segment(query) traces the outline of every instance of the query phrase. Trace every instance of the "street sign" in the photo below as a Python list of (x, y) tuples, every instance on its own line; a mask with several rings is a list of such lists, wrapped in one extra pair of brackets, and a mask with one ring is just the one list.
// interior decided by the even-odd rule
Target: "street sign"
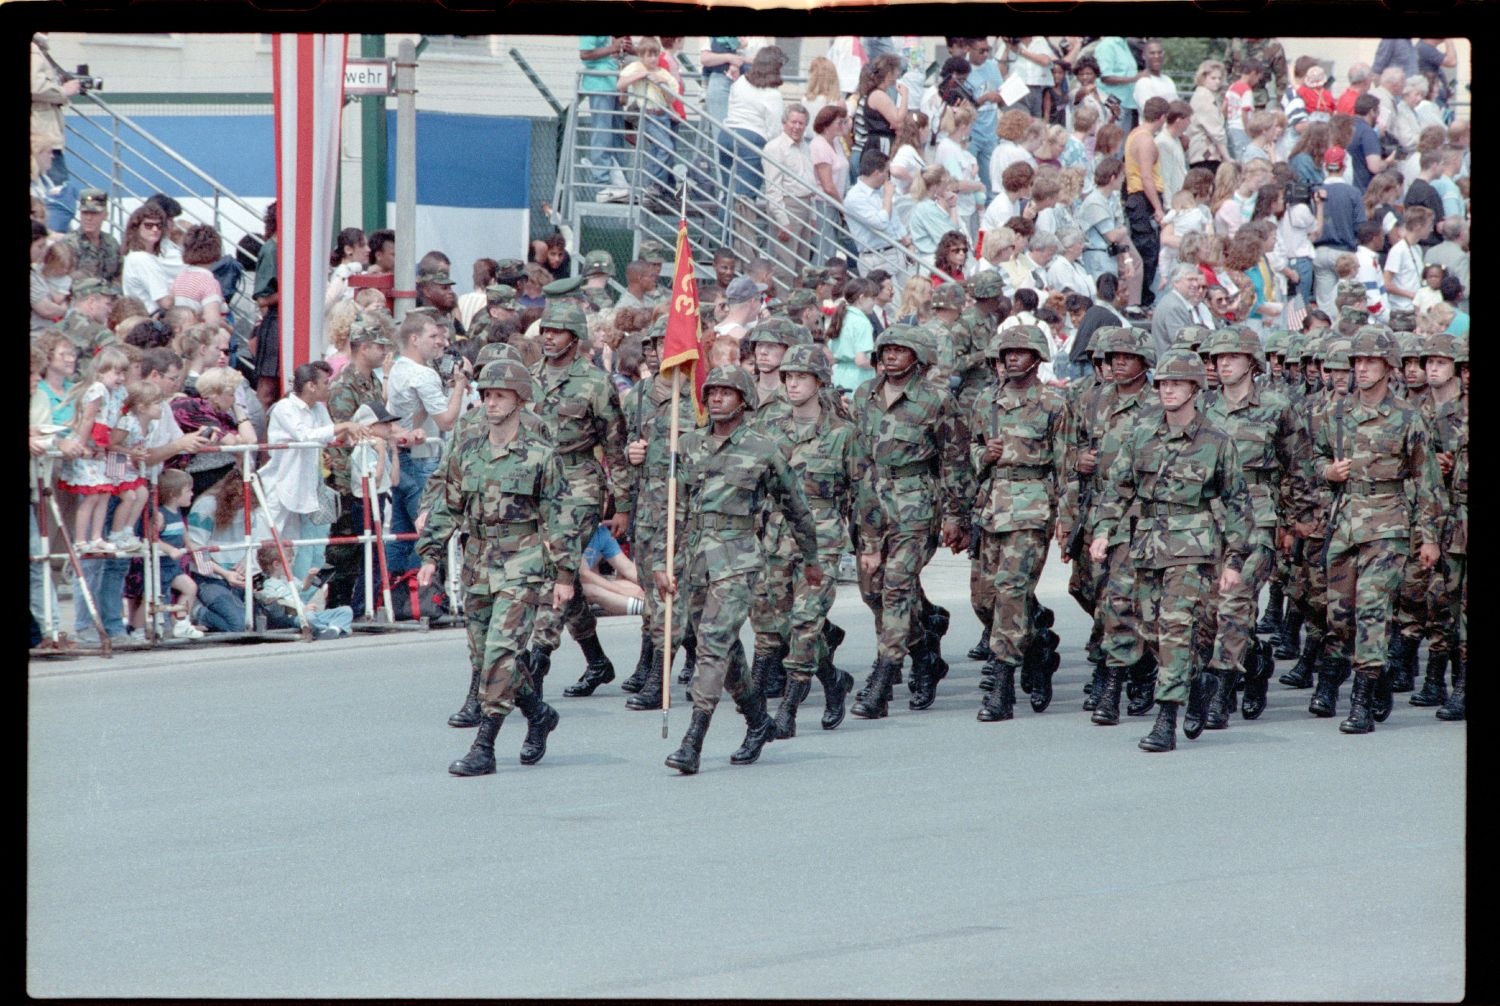
[(345, 94), (349, 96), (368, 95), (394, 95), (394, 76), (390, 59), (359, 59), (351, 58), (346, 61), (344, 84)]

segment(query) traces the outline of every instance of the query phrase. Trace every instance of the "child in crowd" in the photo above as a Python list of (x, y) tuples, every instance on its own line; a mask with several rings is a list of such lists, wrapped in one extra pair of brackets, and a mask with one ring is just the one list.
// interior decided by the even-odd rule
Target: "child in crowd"
[(1356, 268), (1347, 275), (1338, 272), (1338, 259), (1335, 263), (1335, 271), (1338, 279), (1355, 278), (1365, 287), (1367, 302), (1372, 320), (1384, 321), (1387, 316), (1386, 294), (1384, 274), (1381, 264), (1382, 252), (1386, 243), (1385, 233), (1380, 221), (1368, 220), (1356, 226), (1356, 237), (1358, 246), (1354, 254)]
[(140, 550), (139, 540), (133, 532), (144, 508), (148, 492), (146, 480), (137, 466), (144, 460), (146, 440), (161, 416), (162, 398), (160, 389), (152, 382), (136, 381), (127, 385), (120, 418), (111, 431), (111, 450), (106, 457), (106, 472), (116, 483), (116, 494), (119, 499), (112, 522), (110, 541), (123, 544), (132, 551)]
[(1423, 272), (1423, 285), (1415, 294), (1413, 298), (1413, 305), (1419, 314), (1442, 301), (1441, 284), (1446, 272), (1441, 265), (1431, 264), (1425, 266)]
[(363, 500), (366, 479), (378, 501), (377, 512), (383, 512), (383, 504), (390, 499), (391, 486), (400, 481), (399, 456), (389, 445), (396, 417), (390, 413), (382, 402), (362, 404), (352, 418), (353, 422), (367, 427), (371, 438), (355, 443), (350, 452), (350, 476), (353, 495)]
[(1413, 298), (1420, 288), (1423, 269), (1421, 242), (1432, 233), (1433, 212), (1425, 206), (1416, 206), (1407, 209), (1401, 224), (1401, 235), (1398, 241), (1393, 230), (1392, 235), (1393, 242), (1386, 257), (1384, 267), (1384, 281), (1390, 306), (1394, 308), (1413, 307)]
[(114, 554), (120, 550), (115, 543), (105, 540), (105, 525), (109, 499), (117, 492), (117, 486), (107, 474), (105, 454), (110, 445), (112, 429), (119, 419), (129, 367), (129, 359), (119, 348), (108, 346), (101, 350), (89, 364), (87, 377), (79, 382), (69, 394), (76, 408), (73, 429), (78, 440), (93, 447), (89, 455), (65, 461), (59, 480), (59, 490), (79, 497), (74, 520), (75, 547), (85, 552)]
[[(156, 518), (159, 550), (159, 577), (163, 604), (171, 604), (174, 590), (179, 600), (180, 611), (191, 613), (196, 603), (197, 585), (188, 573), (183, 559), (189, 555), (184, 511), (192, 502), (192, 477), (176, 468), (161, 471), (158, 482), (159, 507)], [(171, 620), (170, 635), (176, 638), (201, 638), (205, 633), (193, 624), (189, 615), (180, 614)]]
[[(298, 624), (296, 599), (299, 595), (316, 639), (330, 639), (351, 635), (353, 614), (349, 606), (341, 606), (324, 610), (321, 605), (326, 601), (325, 569), (316, 569), (310, 572), (300, 588), (294, 586), (276, 544), (270, 541), (257, 550), (257, 561), (264, 576), (255, 592), (256, 603), (265, 608), (270, 627), (293, 627)], [(295, 547), (283, 541), (287, 564), (295, 566)]]

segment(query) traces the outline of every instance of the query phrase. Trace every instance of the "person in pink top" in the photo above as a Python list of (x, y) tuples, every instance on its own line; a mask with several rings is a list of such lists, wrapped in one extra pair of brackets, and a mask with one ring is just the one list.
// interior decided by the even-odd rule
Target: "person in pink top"
[(208, 225), (196, 225), (189, 228), (184, 236), (182, 253), (185, 266), (172, 281), (170, 288), (174, 307), (187, 307), (198, 313), (203, 322), (216, 325), (222, 320), (225, 306), (222, 289), (218, 280), (209, 268), (222, 257), (221, 241), (216, 229)]

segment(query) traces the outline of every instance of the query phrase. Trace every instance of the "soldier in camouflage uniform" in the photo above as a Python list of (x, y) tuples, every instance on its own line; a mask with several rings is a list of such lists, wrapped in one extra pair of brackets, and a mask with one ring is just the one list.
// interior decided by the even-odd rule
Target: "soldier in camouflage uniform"
[[(1462, 396), (1442, 400), (1434, 424), (1438, 437), (1438, 459), (1441, 469), (1449, 477), (1448, 496), (1449, 503), (1442, 534), (1444, 553), (1444, 575), (1433, 579), (1434, 620), (1442, 628), (1452, 665), (1452, 689), (1436, 714), (1439, 719), (1457, 721), (1466, 719), (1467, 611), (1467, 499), (1469, 464), (1468, 386), (1470, 369), (1468, 339), (1455, 342), (1453, 361), (1460, 374)], [(1428, 370), (1429, 383), (1439, 383), (1444, 376), (1445, 362), (1432, 350), (1434, 358)], [(1429, 663), (1429, 678), (1431, 682), (1432, 667)], [(1441, 685), (1441, 668), (1437, 682)]]
[[(610, 530), (619, 539), (629, 525), (631, 476), (624, 454), (625, 424), (614, 383), (580, 351), (589, 336), (583, 309), (571, 301), (551, 300), (539, 321), (544, 360), (532, 368), (532, 375), (542, 386), (543, 396), (536, 411), (548, 422), (568, 487), (565, 505), (570, 511), (568, 524), (581, 536), (573, 545), (573, 556), (579, 556), (600, 524), (607, 496), (612, 493), (616, 510)], [(539, 684), (545, 677), (565, 623), (587, 657), (587, 666), (579, 683), (612, 681), (615, 670), (599, 644), (594, 616), (580, 591), (561, 614), (546, 609), (540, 613), (535, 627), (530, 658), (532, 671)]]
[[(625, 705), (632, 710), (647, 710), (661, 707), (666, 654), (661, 600), (654, 577), (654, 559), (667, 524), (667, 498), (672, 389), (672, 377), (658, 373), (649, 381), (638, 382), (621, 401), (627, 428), (626, 456), (635, 482), (633, 516), (633, 550), (645, 599), (643, 608), (642, 653), (635, 672), (621, 685), (622, 691), (633, 693)], [(660, 347), (665, 336), (666, 318), (656, 320), (641, 341), (646, 364), (654, 373), (660, 369)], [(674, 613), (674, 639), (686, 642), (684, 673), (690, 675), (696, 644), (693, 632), (683, 632), (692, 612), (679, 607)], [(680, 436), (698, 427), (691, 390), (685, 386), (678, 397), (678, 427)], [(580, 682), (564, 692), (570, 695), (589, 695), (593, 689)], [(675, 573), (681, 574), (684, 552), (679, 549)]]
[[(1289, 80), (1285, 52), (1280, 42), (1275, 39), (1261, 38), (1236, 38), (1231, 40), (1228, 52), (1227, 79), (1232, 80), (1242, 74), (1244, 62), (1253, 59), (1266, 69), (1260, 84), (1252, 92), (1255, 108), (1262, 109), (1277, 110), (1278, 103), (1273, 99), (1286, 91), (1289, 85)], [(1274, 80), (1276, 91), (1271, 91), (1269, 85)]]
[(986, 360), (986, 353), (999, 326), (1009, 313), (1009, 306), (1003, 294), (1003, 278), (997, 269), (979, 273), (964, 284), (975, 304), (961, 312), (953, 338), (953, 372), (957, 377), (958, 416), (965, 418), (970, 414), (975, 403), (993, 381), (992, 372)]
[(1420, 415), (1390, 394), (1387, 379), (1390, 369), (1400, 365), (1395, 339), (1381, 327), (1368, 326), (1358, 331), (1350, 350), (1357, 392), (1343, 399), (1313, 435), (1314, 472), (1334, 488), (1336, 498), (1329, 520), (1328, 555), (1328, 629), (1335, 655), (1319, 681), (1320, 693), (1352, 663), (1356, 675), (1349, 717), (1340, 724), (1341, 733), (1368, 733), (1389, 714), (1391, 703), (1385, 649), (1394, 596), (1412, 538), (1419, 540), (1419, 562), (1429, 570), (1438, 559), (1439, 477)]
[(507, 285), (493, 283), (485, 287), (486, 309), (482, 312), (477, 312), (471, 321), (466, 338), (484, 344), (492, 341), (492, 334), (502, 322), (509, 321), (515, 322), (519, 320), (520, 305), (514, 288)]
[(928, 342), (912, 326), (894, 325), (882, 332), (874, 345), (881, 372), (856, 390), (852, 409), (858, 450), (873, 464), (856, 516), (862, 592), (875, 617), (879, 637), (878, 655), (862, 698), (854, 705), (854, 715), (873, 720), (887, 715), (892, 686), (910, 647), (913, 655), (912, 703), (929, 703), (944, 666), (936, 652), (938, 632), (920, 605), (920, 572), (935, 552), (940, 520), (942, 544), (957, 550), (964, 543), (970, 478), (962, 428), (952, 397), (935, 392), (919, 373), (930, 361)]
[[(1075, 467), (1082, 474), (1092, 477), (1094, 498), (1088, 513), (1080, 513), (1078, 485), (1070, 486), (1068, 525), (1081, 520), (1090, 541), (1098, 537), (1097, 523), (1105, 512), (1108, 474), (1131, 429), (1137, 422), (1153, 425), (1160, 407), (1145, 374), (1156, 362), (1154, 343), (1149, 333), (1129, 327), (1101, 329), (1107, 364), (1115, 379), (1100, 395), (1074, 435)], [(1138, 518), (1138, 508), (1133, 505), (1110, 526), (1109, 548), (1101, 555), (1090, 555), (1103, 585), (1098, 588), (1095, 618), (1101, 660), (1095, 661), (1094, 687), (1085, 706), (1093, 706), (1093, 723), (1115, 726), (1119, 720), (1119, 690), (1106, 688), (1106, 677), (1128, 675), (1133, 689), (1128, 715), (1146, 715), (1151, 709), (1151, 685), (1155, 671), (1155, 653), (1142, 645), (1135, 570), (1129, 555), (1131, 522)]]
[[(680, 441), (676, 519), (685, 532), (688, 605), (695, 613), (698, 661), (691, 688), (693, 715), (680, 748), (667, 758), (666, 765), (688, 775), (697, 772), (703, 739), (722, 691), (727, 687), (748, 725), (743, 745), (730, 757), (733, 764), (753, 764), (777, 730), (767, 711), (765, 696), (749, 674), (739, 634), (749, 612), (755, 574), (765, 565), (755, 526), (766, 496), (773, 497), (788, 520), (801, 553), (804, 583), (816, 589), (823, 584), (816, 525), (799, 484), (779, 448), (744, 420), (758, 397), (751, 377), (739, 367), (717, 367), (706, 377), (703, 388), (712, 428), (692, 431)], [(660, 593), (676, 594), (678, 578), (666, 568), (664, 540), (656, 545), (654, 578)]]
[(76, 349), (81, 367), (106, 345), (116, 344), (119, 340), (106, 324), (115, 298), (121, 294), (118, 287), (97, 278), (85, 278), (74, 281), (70, 308), (54, 327), (65, 334)]
[(1262, 383), (1275, 386), (1280, 390), (1284, 390), (1287, 379), (1285, 364), (1288, 347), (1293, 336), (1291, 331), (1283, 329), (1268, 332), (1264, 340), (1264, 351), (1267, 363), (1267, 367), (1262, 379)]
[[(1274, 563), (1269, 579), (1269, 598), (1265, 611), (1254, 629), (1255, 633), (1281, 635), (1286, 616), (1285, 589), (1290, 569), (1289, 555), (1276, 545), (1281, 541), (1282, 527), (1272, 534)], [(1263, 346), (1265, 361), (1263, 372), (1256, 380), (1264, 388), (1276, 391), (1291, 400), (1286, 362), (1287, 352), (1294, 335), (1288, 330), (1275, 330), (1266, 335)], [(1210, 361), (1210, 369), (1215, 369)]]
[[(1203, 728), (1204, 696), (1195, 659), (1195, 625), (1205, 616), (1218, 565), (1217, 587), (1222, 595), (1234, 592), (1250, 548), (1252, 508), (1232, 440), (1200, 414), (1195, 403), (1208, 383), (1201, 359), (1191, 352), (1173, 349), (1155, 367), (1160, 410), (1144, 413), (1126, 435), (1111, 464), (1091, 551), (1096, 561), (1105, 560), (1116, 529), (1131, 511), (1138, 514), (1130, 530), (1129, 557), (1137, 579), (1137, 601), (1145, 643), (1157, 653), (1158, 679), (1154, 694), (1159, 713), (1154, 728), (1138, 745), (1152, 752), (1175, 750), (1177, 709), (1185, 703), (1184, 735), (1193, 740)], [(1112, 658), (1100, 708), (1118, 704), (1123, 669)], [(1216, 499), (1223, 512), (1218, 517), (1211, 508)]]
[[(802, 491), (816, 524), (820, 568), (832, 571), (849, 542), (848, 519), (857, 493), (868, 473), (868, 461), (855, 450), (852, 424), (822, 401), (821, 390), (832, 385), (831, 368), (822, 349), (811, 344), (790, 347), (780, 364), (789, 412), (761, 424), (758, 430), (780, 446), (794, 475), (801, 480)], [(853, 687), (852, 676), (833, 667), (832, 651), (843, 630), (833, 638), (827, 616), (836, 594), (835, 578), (826, 576), (814, 587), (795, 569), (788, 590), (771, 598), (773, 605), (790, 610), (789, 650), (785, 660), (788, 683), (775, 717), (778, 738), (795, 737), (797, 709), (809, 693), (814, 672), (823, 687), (825, 699), (822, 728), (835, 729), (844, 719), (846, 697)], [(781, 536), (782, 550), (794, 539), (784, 530)]]
[(1036, 369), (1050, 358), (1049, 340), (1038, 327), (1022, 325), (1001, 331), (992, 342), (998, 384), (993, 394), (978, 401), (967, 425), (970, 437), (970, 459), (978, 489), (975, 499), (980, 545), (972, 565), (988, 575), (991, 657), (984, 673), (994, 680), (976, 717), (983, 723), (1013, 718), (1016, 668), (1023, 667), (1023, 686), (1036, 713), (1045, 710), (1052, 696), (1051, 677), (1057, 666), (1056, 633), (1034, 633), (1035, 590), (1047, 556), (1052, 522), (1067, 455), (1069, 413), (1061, 391), (1037, 382)]
[[(1097, 599), (1103, 584), (1102, 571), (1089, 559), (1087, 538), (1078, 538), (1079, 546), (1074, 555), (1067, 552), (1082, 515), (1080, 502), (1083, 488), (1092, 483), (1092, 468), (1087, 475), (1078, 470), (1079, 451), (1076, 432), (1096, 407), (1098, 398), (1114, 380), (1105, 364), (1104, 335), (1110, 328), (1102, 325), (1091, 335), (1088, 348), (1092, 365), (1091, 373), (1071, 384), (1065, 393), (1069, 409), (1069, 439), (1067, 461), (1068, 483), (1061, 495), (1056, 534), (1064, 563), (1072, 563), (1068, 591), (1092, 620), (1090, 637), (1086, 646), (1087, 659), (1094, 667), (1094, 674), (1085, 686), (1085, 711), (1091, 711), (1096, 707), (1095, 687), (1104, 677), (1104, 659), (1100, 643), (1101, 626), (1097, 614)], [(970, 657), (977, 659), (974, 651), (970, 651)]]
[[(549, 442), (527, 431), (521, 420), (522, 405), (529, 399), (532, 385), (524, 366), (501, 360), (487, 365), (476, 382), (490, 426), (487, 437), (470, 439), (447, 456), (442, 474), (446, 510), (463, 518), (480, 560), (464, 564), (465, 611), (471, 648), (482, 654), (483, 677), (480, 728), (468, 754), (448, 767), (450, 773), (464, 777), (495, 772), (494, 741), (505, 716), (515, 707), (527, 718), (528, 731), (519, 756), (522, 764), (536, 764), (545, 754), (548, 734), (558, 725), (558, 714), (542, 700), (533, 686), (525, 645), (548, 584), (552, 584), (551, 608), (562, 609), (572, 598), (580, 555), (577, 527), (571, 527), (564, 468)], [(446, 551), (446, 541), (455, 526), (451, 522), (437, 529), (428, 524), (416, 547), (424, 561), (418, 575), (419, 584), (429, 585)]]
[(946, 391), (961, 387), (961, 381), (956, 379), (958, 345), (967, 345), (970, 340), (966, 326), (959, 322), (968, 300), (967, 292), (961, 283), (947, 282), (933, 290), (932, 300), (933, 316), (923, 327), (929, 334), (935, 347), (934, 363), (927, 371), (925, 377), (940, 390)]
[(75, 265), (72, 273), (75, 278), (90, 277), (112, 285), (121, 279), (123, 261), (118, 241), (102, 229), (108, 206), (108, 198), (105, 192), (96, 188), (88, 188), (80, 193), (78, 210), (79, 228), (67, 234), (63, 239), (75, 253)]
[(607, 283), (614, 273), (614, 263), (611, 254), (605, 250), (596, 250), (588, 253), (584, 258), (582, 274), (586, 281), (580, 292), (588, 300), (591, 311), (599, 311), (611, 308), (615, 305), (615, 295)]
[[(1387, 661), (1391, 677), (1391, 689), (1393, 693), (1412, 692), (1417, 671), (1417, 648), (1429, 625), (1428, 595), (1434, 574), (1409, 558), (1404, 567), (1394, 609)], [(1400, 367), (1399, 387), (1392, 387), (1393, 394), (1417, 411), (1426, 427), (1429, 444), (1437, 443), (1433, 426), (1436, 409), (1435, 398), (1428, 385), (1424, 360), (1424, 339), (1404, 327), (1415, 319), (1412, 309), (1392, 309), (1392, 322), (1399, 321), (1403, 328), (1394, 330), (1393, 334), (1399, 347)], [(1452, 388), (1457, 391), (1456, 380)]]
[(1224, 729), (1235, 704), (1236, 675), (1243, 673), (1245, 682), (1244, 717), (1255, 720), (1264, 709), (1269, 679), (1275, 667), (1270, 644), (1255, 639), (1255, 608), (1261, 587), (1272, 574), (1278, 552), (1276, 535), (1285, 511), (1283, 500), (1294, 464), (1293, 452), (1297, 447), (1296, 417), (1289, 400), (1277, 390), (1260, 385), (1254, 378), (1256, 368), (1265, 368), (1265, 356), (1258, 336), (1247, 327), (1219, 329), (1204, 343), (1220, 376), (1221, 391), (1204, 402), (1203, 417), (1231, 438), (1246, 481), (1253, 511), (1248, 554), (1240, 569), (1240, 579), (1233, 590), (1213, 597), (1201, 625), (1212, 652), (1207, 666), (1213, 680), (1205, 728)]

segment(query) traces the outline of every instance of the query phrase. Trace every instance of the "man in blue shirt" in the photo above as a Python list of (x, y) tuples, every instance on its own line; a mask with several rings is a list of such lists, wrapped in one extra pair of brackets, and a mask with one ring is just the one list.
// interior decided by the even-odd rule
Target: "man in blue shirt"
[(893, 194), (886, 155), (872, 147), (864, 150), (859, 163), (859, 179), (846, 193), (843, 205), (848, 226), (858, 248), (860, 268), (866, 275), (877, 269), (884, 269), (903, 284), (908, 271), (904, 258), (894, 249), (897, 244), (910, 246), (911, 242), (900, 221), (892, 212)]
[(1366, 216), (1360, 192), (1341, 179), (1346, 156), (1343, 148), (1330, 145), (1323, 157), (1326, 182), (1318, 191), (1323, 199), (1323, 226), (1314, 244), (1314, 289), (1318, 308), (1331, 317), (1336, 316), (1334, 297), (1337, 281), (1334, 265), (1339, 255), (1354, 252), (1358, 244), (1356, 231), (1359, 224), (1365, 222)]
[(1387, 67), (1392, 66), (1399, 67), (1408, 78), (1415, 76), (1420, 71), (1417, 51), (1409, 37), (1399, 39), (1382, 39), (1378, 44), (1371, 71), (1377, 76)]
[(620, 67), (619, 54), (632, 55), (634, 50), (628, 36), (579, 36), (580, 59), (586, 71), (582, 76), (580, 88), (588, 103), (589, 130), (584, 134), (584, 142), (589, 149), (584, 158), (595, 166), (588, 173), (590, 182), (600, 187), (596, 197), (601, 202), (625, 201), (630, 196), (622, 169), (624, 162), (621, 118), (618, 112), (617, 80)]
[[(987, 167), (997, 142), (997, 125), (1000, 87), (1003, 77), (998, 65), (991, 57), (992, 46), (987, 37), (969, 39), (968, 59), (971, 65), (968, 84), (976, 97), (976, 110), (969, 143), (969, 151), (980, 165)], [(986, 206), (993, 198), (987, 170), (979, 172), (986, 188), (985, 198)]]
[(1354, 134), (1346, 151), (1352, 160), (1353, 186), (1360, 194), (1364, 192), (1373, 176), (1383, 171), (1392, 164), (1396, 156), (1395, 152), (1388, 156), (1382, 156), (1379, 135), (1375, 128), (1379, 107), (1379, 99), (1371, 94), (1361, 95), (1355, 102), (1354, 121)]

